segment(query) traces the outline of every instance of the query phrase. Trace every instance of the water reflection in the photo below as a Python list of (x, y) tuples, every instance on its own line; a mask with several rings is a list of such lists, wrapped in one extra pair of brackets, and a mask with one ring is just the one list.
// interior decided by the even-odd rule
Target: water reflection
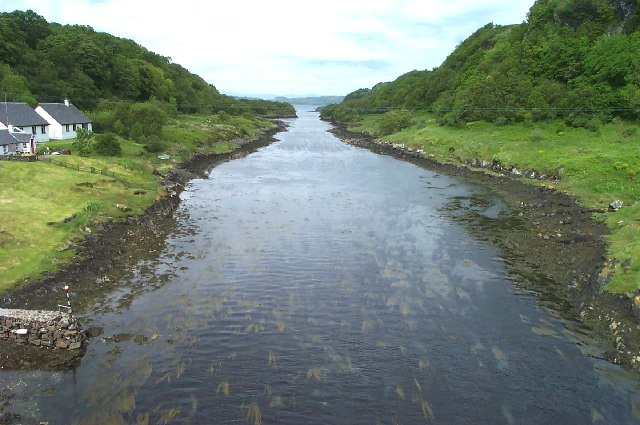
[(505, 206), (486, 191), (403, 163), (341, 144), (329, 134), (315, 113), (301, 112), (288, 133), (280, 135), (281, 141), (248, 157), (215, 167), (206, 179), (193, 181), (184, 195), (176, 229), (167, 242), (167, 248), (157, 261), (138, 265), (133, 281), (121, 282), (127, 289), (112, 294), (90, 318), (106, 332), (101, 339), (95, 339), (76, 373), (2, 372), (3, 382), (24, 382), (11, 388), (18, 396), (14, 404), (28, 421), (47, 420), (51, 423), (155, 423), (412, 424), (437, 422), (450, 424), (635, 423), (638, 414), (637, 382), (620, 369), (583, 353), (589, 340), (534, 305), (533, 299), (514, 287), (495, 248), (473, 238), (451, 217), (458, 208), (474, 209), (490, 218), (505, 214)]

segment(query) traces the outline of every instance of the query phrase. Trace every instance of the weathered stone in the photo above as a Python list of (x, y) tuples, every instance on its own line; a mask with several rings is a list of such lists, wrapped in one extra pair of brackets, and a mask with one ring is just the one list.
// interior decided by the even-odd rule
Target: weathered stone
[(56, 348), (63, 349), (67, 349), (69, 346), (69, 342), (65, 340), (60, 340), (56, 341)]
[(29, 343), (35, 346), (41, 346), (42, 343), (41, 340), (30, 340)]
[(77, 341), (70, 344), (68, 348), (70, 350), (76, 350), (81, 348), (82, 347), (82, 343), (81, 341)]
[(613, 200), (609, 205), (609, 211), (617, 211), (623, 207), (623, 201), (621, 200)]
[(64, 337), (69, 337), (74, 336), (78, 334), (78, 331), (74, 330), (68, 330), (64, 332)]

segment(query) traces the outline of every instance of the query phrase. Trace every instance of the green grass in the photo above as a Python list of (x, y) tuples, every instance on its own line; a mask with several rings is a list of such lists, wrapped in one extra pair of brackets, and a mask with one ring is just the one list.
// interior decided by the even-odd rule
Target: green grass
[[(562, 175), (556, 189), (574, 194), (581, 204), (598, 209), (606, 209), (611, 201), (619, 199), (625, 203), (621, 211), (606, 214), (606, 222), (611, 230), (608, 257), (618, 260), (614, 276), (606, 289), (615, 292), (631, 293), (640, 288), (640, 125), (614, 122), (602, 126), (597, 132), (567, 127), (560, 122), (518, 123), (506, 126), (500, 126), (482, 122), (472, 122), (463, 127), (447, 127), (438, 125), (429, 113), (416, 113), (411, 126), (397, 133), (380, 138), (388, 141), (421, 147), (438, 161), (458, 163), (473, 157), (489, 161), (496, 159), (506, 166), (513, 166), (522, 171), (526, 168), (549, 174)], [(380, 115), (364, 116), (362, 121), (351, 129), (376, 135)], [(631, 266), (623, 268), (621, 263), (631, 258)], [(529, 181), (534, 185), (541, 182)]]
[[(32, 162), (0, 162), (0, 280), (0, 291), (14, 286), (25, 279), (37, 277), (47, 271), (55, 271), (76, 254), (68, 247), (102, 222), (123, 219), (124, 214), (115, 204), (123, 204), (132, 209), (125, 214), (141, 214), (162, 194), (162, 188), (153, 170), (173, 167), (195, 153), (217, 153), (230, 151), (238, 147), (240, 137), (249, 138), (273, 126), (270, 121), (254, 118), (223, 116), (224, 123), (216, 116), (180, 116), (164, 128), (163, 137), (168, 153), (173, 157), (169, 162), (157, 159), (158, 153), (145, 152), (143, 145), (131, 140), (120, 139), (123, 154), (119, 157), (104, 157), (93, 155), (87, 157), (59, 155), (49, 158), (68, 164), (67, 168), (42, 161)], [(72, 149), (73, 140), (46, 142), (47, 147)], [(64, 219), (75, 214), (75, 218), (65, 223)], [(100, 174), (100, 169), (112, 174), (106, 175)], [(78, 166), (87, 171), (77, 171)], [(96, 173), (89, 172), (92, 167)]]
[[(72, 256), (73, 252), (59, 250), (69, 242), (85, 233), (85, 228), (93, 228), (95, 220), (101, 221), (122, 216), (122, 212), (115, 207), (116, 203), (123, 203), (131, 207), (134, 213), (140, 213), (155, 199), (156, 193), (134, 195), (132, 190), (101, 175), (79, 172), (38, 161), (34, 163), (14, 162), (0, 162), (0, 180), (4, 183), (0, 189), (0, 289), (7, 288), (19, 280), (53, 270)], [(94, 200), (99, 208), (86, 208), (88, 200)], [(75, 214), (76, 218), (64, 224), (64, 219)]]

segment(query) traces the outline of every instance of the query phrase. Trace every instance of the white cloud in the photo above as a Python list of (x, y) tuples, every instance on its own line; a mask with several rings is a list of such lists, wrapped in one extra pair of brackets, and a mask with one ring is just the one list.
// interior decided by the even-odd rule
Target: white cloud
[(201, 76), (224, 92), (291, 94), (345, 94), (361, 87), (369, 87), (378, 82), (390, 80), (413, 69), (429, 69), (439, 65), (458, 43), (484, 24), (491, 22), (502, 24), (518, 23), (524, 20), (530, 5), (529, 1), (486, 0), (481, 3), (468, 0), (325, 0), (321, 2), (305, 2), (298, 0), (251, 1), (245, 0), (200, 2), (195, 0), (168, 1), (104, 0), (60, 0), (52, 2), (37, 0), (0, 0), (0, 11), (31, 9), (44, 16), (49, 22), (89, 25), (96, 30), (131, 39), (152, 51), (168, 57)]

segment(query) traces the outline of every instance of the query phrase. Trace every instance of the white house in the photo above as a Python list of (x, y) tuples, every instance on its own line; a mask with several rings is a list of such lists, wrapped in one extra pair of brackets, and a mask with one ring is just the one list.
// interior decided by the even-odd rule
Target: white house
[(36, 142), (45, 142), (49, 140), (49, 123), (32, 109), (27, 103), (21, 102), (0, 102), (0, 128), (5, 130), (11, 127), (16, 130), (35, 136)]
[(35, 153), (37, 145), (36, 138), (34, 135), (18, 130), (11, 126), (6, 129), (0, 129), (0, 155), (14, 155), (22, 153)]
[(92, 132), (92, 122), (88, 117), (66, 99), (63, 103), (41, 103), (36, 106), (35, 112), (50, 124), (50, 138), (58, 140), (71, 139), (77, 137), (77, 129), (82, 128)]

